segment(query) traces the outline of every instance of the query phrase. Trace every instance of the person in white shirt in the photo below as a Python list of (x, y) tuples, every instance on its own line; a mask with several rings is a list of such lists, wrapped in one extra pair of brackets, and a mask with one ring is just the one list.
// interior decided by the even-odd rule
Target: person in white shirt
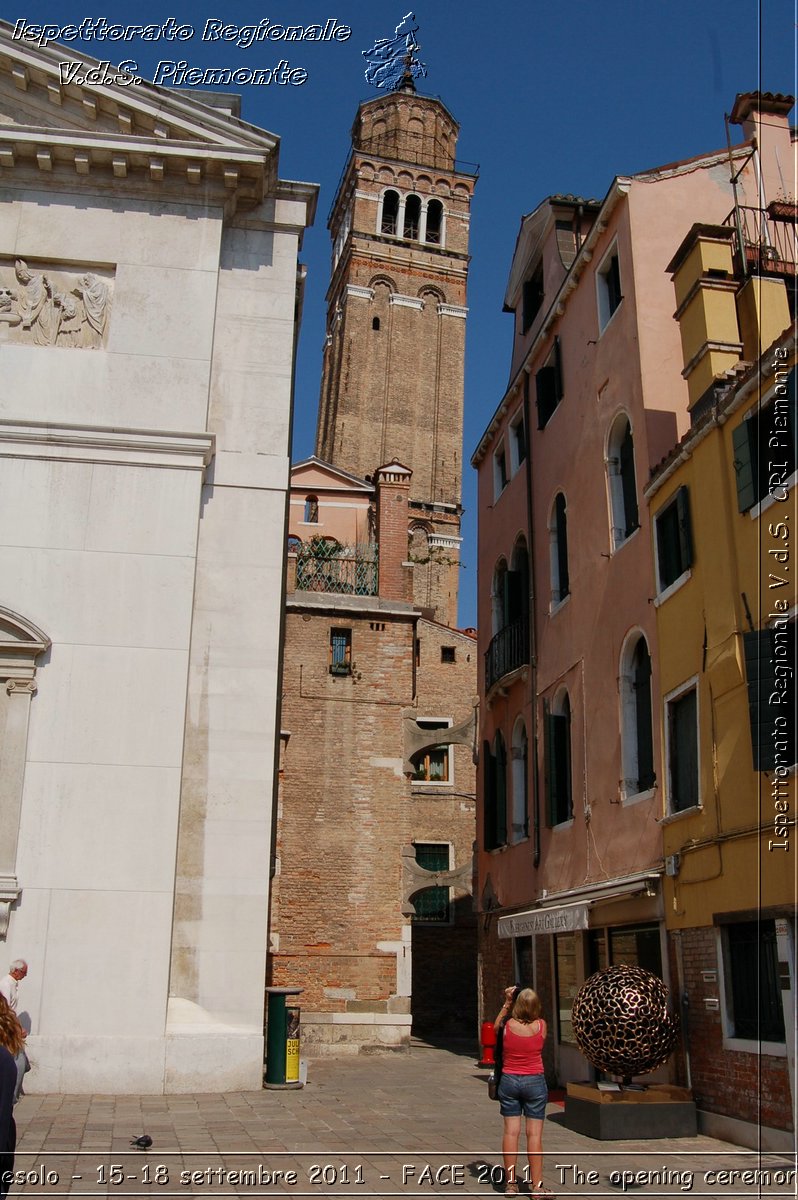
[(17, 1011), (18, 999), (18, 982), (26, 977), (29, 966), (25, 960), (18, 959), (13, 961), (10, 965), (8, 974), (0, 980), (0, 993), (15, 1013)]
[[(17, 1014), (19, 982), (27, 976), (28, 964), (24, 959), (17, 959), (10, 964), (8, 974), (0, 980), (0, 993), (4, 998), (13, 1012)], [(15, 1105), (22, 1093), (22, 1086), (24, 1075), (30, 1068), (30, 1063), (24, 1047), (16, 1054), (17, 1081), (13, 1101)]]

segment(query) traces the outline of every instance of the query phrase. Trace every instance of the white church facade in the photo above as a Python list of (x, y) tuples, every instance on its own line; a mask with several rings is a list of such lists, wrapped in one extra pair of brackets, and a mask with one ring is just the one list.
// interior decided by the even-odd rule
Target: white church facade
[(303, 275), (297, 259), (304, 228), (313, 220), (317, 188), (278, 178), (279, 139), (238, 119), (235, 98), (187, 96), (149, 85), (116, 86), (62, 83), (57, 62), (77, 51), (19, 45), (0, 22), (0, 957), (28, 959), (30, 969), (19, 998), (32, 1023), (30, 1092), (148, 1093), (259, 1088), (262, 1080), (264, 985), (278, 710), (278, 684), (293, 361)]

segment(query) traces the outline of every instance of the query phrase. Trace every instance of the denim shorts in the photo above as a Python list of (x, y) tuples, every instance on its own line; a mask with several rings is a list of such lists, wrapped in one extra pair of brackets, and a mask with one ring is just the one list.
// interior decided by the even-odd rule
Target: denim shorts
[(498, 1098), (500, 1102), (500, 1111), (502, 1116), (519, 1116), (523, 1114), (526, 1118), (544, 1120), (548, 1093), (545, 1075), (519, 1075), (502, 1073), (498, 1088)]

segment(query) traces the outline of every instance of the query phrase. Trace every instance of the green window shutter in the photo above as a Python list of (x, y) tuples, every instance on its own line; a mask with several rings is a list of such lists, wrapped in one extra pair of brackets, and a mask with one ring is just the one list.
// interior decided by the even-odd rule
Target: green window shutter
[(768, 698), (773, 688), (774, 677), (772, 640), (768, 629), (743, 633), (746, 676), (747, 682), (753, 765), (755, 771), (769, 771), (775, 767), (775, 750), (772, 733), (772, 721), (767, 720)]
[(739, 512), (747, 512), (756, 502), (756, 497), (754, 475), (750, 439), (750, 421), (743, 421), (732, 433), (734, 456), (733, 465), (736, 477), (738, 508)]
[(564, 395), (564, 390), (562, 366), (561, 346), (559, 336), (555, 336), (554, 341), (554, 375), (555, 405), (560, 402)]
[(543, 429), (547, 424), (557, 405), (557, 394), (556, 371), (554, 366), (547, 365), (540, 368), (536, 374), (536, 401), (538, 412), (538, 428)]
[(563, 494), (558, 492), (555, 502), (555, 519), (558, 577), (559, 589), (559, 598), (564, 599), (570, 592), (568, 563), (567, 528), (566, 501)]
[[(773, 771), (777, 766), (790, 767), (796, 762), (796, 709), (794, 684), (787, 690), (776, 689), (776, 663), (795, 668), (795, 623), (790, 623), (743, 634), (752, 747), (753, 766), (756, 771)], [(769, 699), (774, 693), (788, 699), (787, 703), (771, 704)], [(776, 717), (782, 718), (777, 726)]]
[(694, 688), (670, 703), (670, 744), (671, 798), (673, 811), (682, 811), (699, 805), (699, 798), (697, 730), (697, 694)]
[(634, 681), (636, 736), (638, 771), (637, 788), (642, 791), (652, 788), (656, 778), (654, 769), (651, 690), (651, 662), (644, 639), (641, 636), (636, 649), (634, 659)]
[(553, 758), (556, 776), (555, 808), (556, 824), (569, 820), (572, 814), (571, 774), (570, 718), (568, 714), (558, 714), (551, 717), (552, 727)]
[(507, 757), (503, 739), (499, 733), (497, 738), (495, 762), (496, 778), (496, 846), (506, 845), (507, 839)]
[(624, 533), (627, 537), (638, 528), (639, 524), (634, 461), (633, 439), (630, 425), (627, 423), (624, 437), (620, 447), (620, 469), (622, 489), (625, 527)]
[(484, 843), (486, 851), (496, 848), (495, 832), (496, 818), (496, 792), (495, 761), (489, 744), (486, 740), (483, 744), (483, 774), (484, 796)]
[(693, 561), (693, 555), (688, 487), (684, 486), (678, 490), (676, 497), (681, 565), (680, 574), (691, 566)]
[(555, 815), (554, 798), (556, 793), (555, 776), (555, 771), (553, 759), (553, 736), (552, 719), (548, 703), (544, 700), (544, 719), (543, 723), (544, 735), (544, 782), (547, 807), (547, 817), (549, 826), (556, 824)]

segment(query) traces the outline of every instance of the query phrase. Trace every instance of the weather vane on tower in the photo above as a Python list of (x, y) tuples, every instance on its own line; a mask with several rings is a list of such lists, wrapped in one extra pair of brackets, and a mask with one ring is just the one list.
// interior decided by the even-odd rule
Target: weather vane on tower
[(426, 67), (416, 56), (421, 47), (416, 39), (418, 28), (414, 12), (409, 12), (395, 29), (394, 37), (377, 39), (371, 49), (361, 52), (368, 62), (364, 77), (370, 85), (387, 90), (397, 90), (404, 87), (414, 91), (414, 79), (427, 77)]

